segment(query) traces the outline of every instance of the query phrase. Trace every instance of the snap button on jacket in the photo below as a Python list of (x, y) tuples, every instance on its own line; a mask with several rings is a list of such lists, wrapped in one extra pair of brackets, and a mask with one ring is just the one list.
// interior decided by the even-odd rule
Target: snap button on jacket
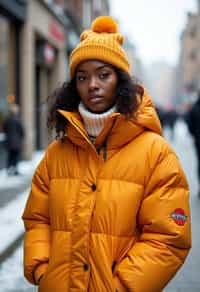
[[(188, 185), (178, 159), (172, 149), (161, 136), (160, 124), (150, 98), (144, 92), (143, 101), (138, 112), (136, 119), (125, 119), (123, 115), (116, 113), (111, 115), (103, 130), (97, 138), (95, 146), (91, 143), (82, 123), (78, 113), (59, 111), (68, 120), (67, 131), (67, 136), (64, 142), (58, 140), (49, 145), (42, 160), (37, 168), (33, 177), (31, 191), (23, 215), (26, 232), (24, 244), (24, 271), (26, 278), (35, 285), (42, 274), (39, 286), (39, 292), (72, 292), (78, 291), (107, 292), (116, 291), (116, 276), (128, 291), (137, 292), (160, 292), (184, 262), (191, 245), (190, 232), (190, 216), (188, 198)], [(106, 157), (102, 148), (97, 153), (96, 149), (105, 141), (106, 136)]]

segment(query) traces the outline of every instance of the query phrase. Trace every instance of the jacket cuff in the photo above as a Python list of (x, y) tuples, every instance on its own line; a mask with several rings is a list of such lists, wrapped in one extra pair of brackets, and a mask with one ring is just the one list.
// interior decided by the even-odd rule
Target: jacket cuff
[(38, 285), (39, 283), (39, 281), (42, 275), (44, 275), (47, 269), (48, 265), (48, 263), (41, 263), (41, 264), (37, 266), (34, 272), (34, 276), (35, 284)]

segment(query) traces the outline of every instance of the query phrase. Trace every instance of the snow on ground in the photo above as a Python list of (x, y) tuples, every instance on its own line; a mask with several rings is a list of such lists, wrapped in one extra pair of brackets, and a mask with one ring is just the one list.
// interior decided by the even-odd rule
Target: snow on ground
[(43, 152), (41, 151), (37, 151), (39, 152), (35, 152), (33, 156), (33, 159), (29, 161), (21, 161), (19, 164), (19, 169), (20, 175), (16, 176), (8, 176), (5, 169), (0, 170), (0, 190), (6, 188), (15, 188), (20, 185), (23, 181), (25, 176), (32, 176), (34, 170), (36, 166), (40, 160), (42, 156)]
[(3, 236), (0, 237), (0, 254), (22, 234), (24, 230), (23, 223), (21, 218), (22, 214), (28, 194), (29, 190), (26, 190), (25, 192), (19, 195), (16, 199), (11, 201), (6, 207), (0, 208), (0, 231)]
[[(24, 230), (23, 223), (21, 219), (22, 214), (27, 198), (29, 192), (28, 188), (27, 190), (20, 194), (14, 199), (5, 206), (0, 209), (0, 232), (2, 236), (0, 238), (0, 254), (14, 241), (22, 234)], [(42, 156), (43, 152), (36, 152), (32, 161), (22, 161), (19, 166), (19, 170), (21, 174), (20, 176), (7, 176), (6, 171), (1, 169), (0, 173), (0, 191), (2, 189), (17, 188), (22, 181), (28, 176), (32, 176), (36, 166), (40, 160)]]
[(22, 291), (31, 292), (36, 292), (37, 288), (30, 284), (26, 281), (23, 275), (23, 250), (22, 248), (18, 248), (11, 257), (2, 264), (0, 268), (0, 291), (5, 292), (14, 292), (12, 291), (19, 292), (24, 292)]

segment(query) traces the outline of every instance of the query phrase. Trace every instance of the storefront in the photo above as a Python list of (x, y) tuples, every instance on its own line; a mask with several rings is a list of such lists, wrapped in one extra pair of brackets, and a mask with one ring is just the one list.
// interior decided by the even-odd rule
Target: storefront
[(3, 149), (2, 145), (4, 140), (4, 136), (2, 130), (2, 123), (4, 118), (7, 113), (8, 103), (13, 96), (15, 101), (20, 104), (21, 100), (20, 99), (20, 55), (19, 51), (20, 45), (20, 41), (19, 39), (21, 28), (26, 18), (26, 1), (19, 0), (17, 1), (12, 0), (8, 1), (4, 0), (0, 0), (0, 153), (0, 168), (4, 166), (4, 160), (2, 157), (4, 156)]
[(1, 130), (2, 119), (3, 121), (4, 114), (7, 108), (7, 103), (6, 98), (8, 94), (8, 55), (9, 41), (8, 37), (9, 31), (9, 20), (3, 16), (1, 14), (0, 17), (0, 77), (0, 124), (0, 128)]
[(34, 1), (29, 1), (27, 9), (27, 20), (24, 26), (21, 36), (21, 45), (20, 49), (22, 74), (21, 85), (22, 90), (21, 94), (22, 102), (22, 116), (24, 123), (26, 133), (24, 154), (27, 159), (31, 158), (33, 151), (39, 149), (45, 148), (48, 142), (48, 136), (46, 126), (46, 110), (45, 101), (48, 95), (57, 87), (61, 85), (66, 78), (66, 54), (65, 25), (60, 18), (42, 1), (36, 0)]
[(45, 101), (47, 97), (53, 90), (52, 85), (53, 79), (52, 75), (53, 75), (55, 63), (57, 58), (58, 50), (47, 41), (48, 40), (42, 39), (39, 35), (36, 37), (35, 46), (35, 93), (35, 127), (36, 131), (35, 136), (35, 149), (41, 149), (45, 148), (47, 143), (48, 139), (46, 128), (46, 110)]

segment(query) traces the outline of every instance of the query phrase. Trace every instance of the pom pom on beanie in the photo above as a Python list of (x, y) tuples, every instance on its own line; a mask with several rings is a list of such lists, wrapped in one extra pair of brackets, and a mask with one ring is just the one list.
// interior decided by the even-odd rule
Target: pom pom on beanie
[(91, 28), (92, 26), (92, 31), (95, 32), (100, 33), (104, 32), (109, 33), (117, 33), (118, 31), (118, 26), (114, 19), (108, 16), (99, 16), (101, 17), (97, 17), (92, 23)]

